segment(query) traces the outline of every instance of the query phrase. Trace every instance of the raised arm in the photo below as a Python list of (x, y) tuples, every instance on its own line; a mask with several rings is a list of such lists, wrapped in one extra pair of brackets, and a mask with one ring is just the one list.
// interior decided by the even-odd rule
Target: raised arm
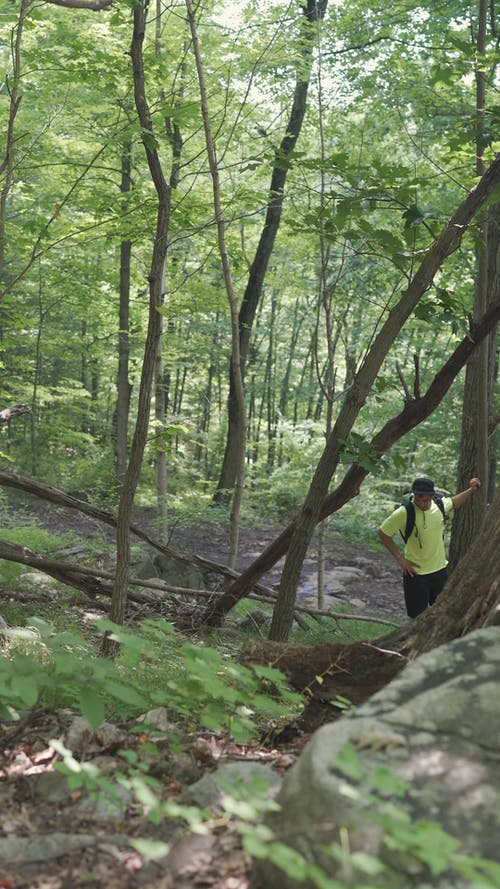
[(475, 477), (470, 480), (469, 487), (465, 490), (459, 493), (452, 497), (453, 508), (456, 509), (460, 508), (469, 498), (479, 488), (481, 484), (480, 479)]

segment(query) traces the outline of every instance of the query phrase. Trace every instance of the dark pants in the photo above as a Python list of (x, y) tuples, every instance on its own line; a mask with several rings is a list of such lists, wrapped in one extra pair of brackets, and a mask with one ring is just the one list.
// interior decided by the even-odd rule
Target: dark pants
[(445, 585), (448, 575), (448, 571), (446, 567), (439, 571), (423, 575), (412, 575), (404, 574), (403, 579), (404, 596), (408, 616), (414, 618), (434, 603), (437, 597)]

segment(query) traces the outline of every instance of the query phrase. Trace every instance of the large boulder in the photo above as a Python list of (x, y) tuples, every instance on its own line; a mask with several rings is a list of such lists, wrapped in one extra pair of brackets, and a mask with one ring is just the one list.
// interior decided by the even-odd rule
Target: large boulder
[(156, 554), (142, 563), (136, 573), (140, 579), (159, 579), (170, 585), (195, 590), (212, 590), (220, 581), (220, 576), (214, 571), (185, 557), (172, 554)]
[[(312, 867), (317, 866), (344, 886), (396, 889), (465, 889), (500, 885), (500, 865), (474, 862), (473, 856), (500, 862), (500, 707), (500, 635), (497, 627), (479, 630), (420, 657), (381, 691), (351, 713), (317, 731), (285, 779), (277, 799), (281, 809), (270, 820), (276, 839), (302, 854)], [(296, 867), (289, 875), (271, 865), (270, 857), (255, 864), (263, 886), (279, 885), (281, 889), (312, 889), (318, 885), (307, 868)], [(486, 883), (477, 877), (491, 867)]]

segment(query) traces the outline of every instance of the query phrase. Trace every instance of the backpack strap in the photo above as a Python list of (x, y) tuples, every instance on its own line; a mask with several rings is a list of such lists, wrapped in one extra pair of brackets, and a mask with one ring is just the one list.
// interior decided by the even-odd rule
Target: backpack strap
[[(415, 509), (412, 499), (402, 504), (405, 506), (406, 514), (406, 520), (405, 531), (400, 533), (405, 543), (408, 541), (415, 525)], [(443, 519), (443, 526), (447, 519), (444, 506), (442, 495), (437, 493), (432, 497), (441, 512)]]
[(415, 510), (413, 502), (410, 500), (403, 504), (405, 508), (406, 512), (406, 522), (405, 529), (404, 533), (400, 532), (404, 542), (406, 543), (411, 535), (415, 524)]

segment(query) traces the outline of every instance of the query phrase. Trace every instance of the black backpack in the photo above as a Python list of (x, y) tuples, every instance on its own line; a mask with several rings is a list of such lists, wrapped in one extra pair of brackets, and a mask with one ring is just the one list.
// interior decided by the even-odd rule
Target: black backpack
[[(404, 533), (400, 532), (405, 543), (407, 542), (415, 526), (415, 509), (413, 500), (408, 500), (403, 503), (406, 510), (406, 524)], [(444, 526), (448, 518), (445, 512), (442, 494), (436, 491), (433, 496), (434, 501), (442, 513), (443, 519), (443, 534), (444, 532)]]

